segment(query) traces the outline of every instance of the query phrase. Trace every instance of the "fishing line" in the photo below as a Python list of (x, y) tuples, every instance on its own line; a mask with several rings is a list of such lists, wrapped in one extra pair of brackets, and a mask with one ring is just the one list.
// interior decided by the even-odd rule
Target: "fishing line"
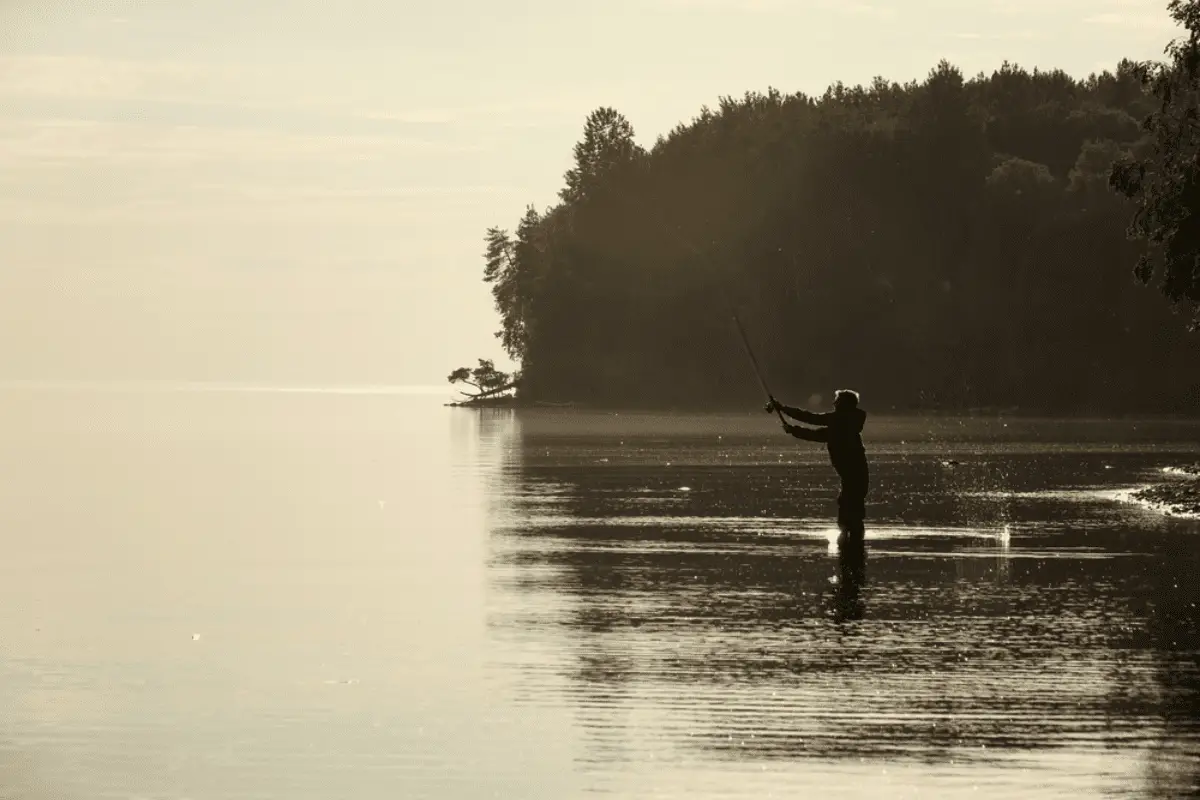
[[(723, 295), (729, 312), (735, 323), (741, 340), (755, 375), (768, 400), (774, 404), (774, 397), (768, 386), (748, 338), (740, 318), (732, 304), (729, 291), (724, 291)], [(697, 256), (707, 262), (713, 271), (720, 275), (719, 269), (710, 257), (668, 224), (660, 215), (655, 214), (659, 224), (683, 246)], [(774, 409), (782, 424), (788, 425), (779, 408)], [(722, 283), (726, 283), (722, 277)]]

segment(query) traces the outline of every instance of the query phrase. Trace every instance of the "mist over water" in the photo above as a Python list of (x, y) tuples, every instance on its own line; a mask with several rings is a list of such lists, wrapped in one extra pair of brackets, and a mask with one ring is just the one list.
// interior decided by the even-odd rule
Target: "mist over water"
[(0, 783), (13, 797), (574, 797), (605, 793), (631, 797), (1185, 796), (1200, 785), (1200, 636), (1196, 621), (1199, 522), (1170, 519), (1113, 495), (1197, 458), (1200, 425), (1175, 422), (871, 419), (865, 432), (873, 466), (865, 561), (843, 556), (832, 543), (836, 480), (821, 449), (785, 438), (766, 415), (631, 415), (443, 409), (437, 397), (385, 393), (242, 391), (105, 392), (7, 386), (0, 435)]

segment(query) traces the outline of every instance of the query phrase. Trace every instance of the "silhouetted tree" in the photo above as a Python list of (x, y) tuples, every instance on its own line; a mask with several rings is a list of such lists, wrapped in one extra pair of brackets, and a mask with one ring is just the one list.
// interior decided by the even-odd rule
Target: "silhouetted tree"
[(463, 394), (470, 399), (478, 399), (490, 396), (515, 387), (514, 376), (496, 369), (493, 360), (479, 359), (478, 366), (473, 369), (468, 367), (460, 367), (449, 374), (448, 381), (452, 384), (462, 383), (473, 387), (478, 390), (475, 394), (464, 392)]
[(525, 323), (526, 319), (525, 307), (526, 293), (522, 291), (520, 270), (515, 257), (515, 244), (506, 230), (492, 227), (487, 232), (486, 241), (484, 281), (494, 284), (492, 290), (496, 306), (501, 318), (501, 329), (496, 335), (500, 340), (505, 351), (514, 359), (521, 359), (524, 354), (526, 339)]
[(634, 131), (627, 119), (613, 108), (603, 107), (591, 113), (585, 124), (583, 138), (574, 148), (575, 166), (565, 174), (566, 187), (559, 193), (562, 199), (569, 202), (578, 201), (586, 197), (590, 189), (601, 184), (608, 172), (628, 163), (642, 153), (634, 141)]

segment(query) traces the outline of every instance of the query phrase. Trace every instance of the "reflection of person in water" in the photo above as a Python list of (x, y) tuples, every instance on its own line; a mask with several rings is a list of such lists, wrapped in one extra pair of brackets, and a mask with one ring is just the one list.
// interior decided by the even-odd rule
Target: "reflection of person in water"
[(771, 397), (766, 409), (771, 412), (779, 411), (794, 419), (818, 427), (814, 429), (784, 423), (785, 432), (802, 440), (826, 443), (831, 461), (841, 480), (841, 490), (838, 496), (838, 524), (844, 536), (861, 540), (864, 535), (865, 513), (865, 501), (869, 484), (869, 468), (861, 434), (865, 424), (866, 412), (858, 407), (859, 395), (851, 390), (838, 390), (834, 397), (834, 410), (830, 412), (816, 413), (784, 405)]
[(866, 552), (860, 539), (839, 549), (839, 576), (834, 595), (834, 618), (839, 622), (861, 620), (865, 613), (864, 603), (860, 594), (865, 582)]

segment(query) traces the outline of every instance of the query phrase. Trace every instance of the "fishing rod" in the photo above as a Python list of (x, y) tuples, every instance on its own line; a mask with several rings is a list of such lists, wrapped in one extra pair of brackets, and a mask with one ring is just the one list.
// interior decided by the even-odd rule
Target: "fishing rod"
[(770, 408), (776, 412), (782, 424), (787, 425), (781, 411), (775, 401), (774, 397), (767, 384), (751, 346), (740, 319), (736, 313), (731, 308), (731, 314), (738, 329), (743, 344), (757, 378), (770, 404)]

